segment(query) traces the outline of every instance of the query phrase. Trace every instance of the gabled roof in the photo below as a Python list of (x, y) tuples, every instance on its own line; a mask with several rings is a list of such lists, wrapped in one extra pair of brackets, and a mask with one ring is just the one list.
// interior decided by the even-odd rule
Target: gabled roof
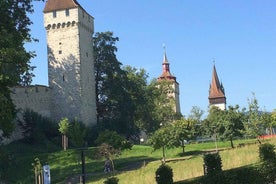
[(59, 10), (63, 10), (72, 8), (81, 7), (79, 3), (78, 4), (77, 0), (47, 0), (45, 7), (43, 12), (45, 13), (54, 11)]
[(219, 80), (216, 69), (215, 64), (213, 67), (212, 77), (212, 81), (210, 86), (209, 95), (209, 99), (212, 98), (225, 98), (225, 94), (224, 89), (222, 85)]
[(158, 80), (162, 80), (165, 79), (170, 80), (174, 80), (176, 83), (176, 77), (171, 74), (170, 71), (169, 63), (166, 55), (166, 53), (165, 51), (162, 65), (163, 67), (161, 76), (158, 77)]

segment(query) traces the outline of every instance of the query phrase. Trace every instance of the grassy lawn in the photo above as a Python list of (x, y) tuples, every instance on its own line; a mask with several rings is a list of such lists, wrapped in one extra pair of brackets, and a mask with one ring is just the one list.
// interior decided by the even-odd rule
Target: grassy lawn
[[(81, 173), (81, 164), (80, 151), (71, 149), (62, 152), (61, 148), (34, 147), (17, 143), (8, 146), (14, 161), (8, 174), (10, 183), (19, 183), (25, 184), (34, 183), (32, 167), (31, 165), (36, 157), (40, 159), (42, 164), (48, 163), (51, 168), (51, 177), (52, 183), (64, 183), (69, 177), (73, 176), (75, 177)], [(132, 150), (126, 150), (118, 157), (114, 158), (114, 160), (116, 175), (120, 180), (120, 184), (129, 183), (127, 184), (136, 183), (155, 183), (155, 170), (159, 167), (162, 154), (161, 150), (154, 151), (150, 146), (142, 145), (135, 145)], [(215, 149), (215, 142), (208, 142), (210, 143), (191, 144), (186, 146), (184, 155), (181, 154), (182, 149), (178, 148), (166, 150), (166, 159), (172, 159), (181, 158), (181, 160), (171, 161), (167, 163), (173, 168), (175, 182), (186, 180), (204, 175), (202, 166), (203, 162), (202, 155), (203, 151), (211, 150)], [(252, 165), (258, 161), (258, 144), (253, 144), (249, 146), (245, 146), (237, 149), (227, 149), (231, 146), (229, 142), (218, 142), (218, 149), (226, 149), (220, 152), (222, 159), (224, 170), (243, 166)], [(103, 168), (104, 160), (95, 159), (95, 148), (90, 148), (85, 152), (86, 166), (86, 171), (88, 175), (87, 183), (101, 183), (109, 176), (103, 173)], [(235, 145), (247, 142), (252, 143), (256, 140), (239, 140), (234, 142)], [(138, 169), (136, 168), (137, 164), (145, 165)], [(275, 139), (271, 142), (276, 145)], [(55, 150), (50, 153), (46, 150)], [(134, 170), (129, 166), (134, 166)]]

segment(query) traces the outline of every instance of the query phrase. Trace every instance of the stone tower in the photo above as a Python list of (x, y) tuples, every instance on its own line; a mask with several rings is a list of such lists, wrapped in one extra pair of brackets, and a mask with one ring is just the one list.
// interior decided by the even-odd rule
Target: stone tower
[(161, 76), (159, 76), (157, 80), (160, 81), (167, 81), (171, 82), (172, 87), (174, 91), (167, 95), (172, 95), (172, 96), (174, 99), (175, 104), (174, 105), (174, 111), (177, 113), (181, 113), (180, 110), (179, 92), (179, 84), (176, 80), (176, 77), (171, 74), (170, 71), (169, 63), (166, 54), (166, 52), (164, 52), (164, 56), (162, 66), (162, 72)]
[(51, 103), (50, 106), (51, 115), (52, 119), (59, 121), (61, 118), (66, 117), (70, 120), (75, 119), (82, 122), (87, 125), (92, 125), (96, 123), (95, 83), (94, 70), (93, 48), (92, 35), (94, 31), (94, 18), (86, 12), (76, 0), (47, 0), (44, 10), (44, 24), (47, 34), (48, 71)]
[(226, 109), (226, 100), (224, 88), (222, 84), (223, 83), (220, 83), (217, 73), (215, 65), (213, 67), (212, 77), (212, 81), (210, 85), (209, 94), (209, 98), (208, 96), (209, 102), (209, 107), (214, 106), (218, 107), (219, 109), (224, 110)]

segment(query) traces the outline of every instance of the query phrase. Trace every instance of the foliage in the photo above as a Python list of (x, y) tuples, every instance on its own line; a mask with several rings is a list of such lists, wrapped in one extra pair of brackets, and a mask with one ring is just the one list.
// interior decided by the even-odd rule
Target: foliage
[(0, 164), (1, 162), (0, 167), (0, 181), (2, 181), (8, 179), (8, 173), (11, 172), (11, 168), (10, 170), (12, 164), (16, 164), (14, 163), (14, 159), (12, 157), (7, 151), (4, 147), (5, 146), (0, 146)]
[(173, 184), (173, 171), (171, 167), (165, 164), (163, 164), (156, 170), (155, 175), (157, 177), (155, 177), (157, 184)]
[(59, 129), (58, 129), (60, 133), (64, 135), (68, 135), (70, 127), (70, 123), (68, 119), (69, 118), (63, 118), (63, 120), (62, 118), (58, 124), (59, 125)]
[(108, 179), (104, 181), (104, 184), (118, 184), (119, 180), (117, 177), (108, 177), (110, 178), (106, 178)]
[(244, 132), (247, 137), (252, 137), (257, 138), (261, 135), (265, 133), (264, 128), (265, 127), (263, 123), (261, 118), (261, 114), (259, 108), (258, 101), (256, 98), (254, 92), (253, 95), (252, 99), (248, 99), (248, 113), (246, 118), (244, 122), (245, 132)]
[(85, 125), (81, 122), (80, 122), (75, 119), (72, 123), (71, 122), (69, 127), (68, 134), (70, 141), (74, 147), (80, 147), (85, 146), (85, 140), (84, 140), (86, 136), (86, 129)]
[(57, 127), (55, 123), (51, 121), (47, 118), (29, 109), (25, 109), (23, 113), (23, 120), (19, 120), (19, 125), (21, 129), (23, 134), (23, 138), (22, 141), (23, 141), (30, 144), (39, 143), (46, 143), (46, 139), (47, 140), (55, 142), (55, 138), (58, 136)]
[(35, 68), (30, 65), (30, 59), (36, 55), (32, 52), (25, 51), (24, 44), (27, 42), (31, 42), (32, 40), (29, 27), (32, 23), (27, 14), (33, 13), (32, 0), (27, 1), (0, 1), (0, 16), (5, 18), (0, 23), (0, 90), (0, 100), (1, 104), (0, 108), (0, 129), (4, 132), (4, 136), (8, 137), (13, 128), (12, 121), (16, 116), (15, 107), (12, 103), (10, 96), (10, 88), (20, 84), (23, 85), (28, 85), (31, 83), (33, 75), (31, 71)]
[(115, 132), (115, 131), (106, 130), (102, 132), (101, 132), (95, 142), (98, 145), (102, 145), (100, 144), (105, 143), (113, 147), (113, 148), (118, 150), (131, 149), (132, 145), (122, 136)]
[(127, 74), (128, 73), (121, 68), (122, 64), (117, 60), (115, 52), (117, 52), (116, 43), (119, 39), (118, 37), (113, 37), (113, 32), (103, 32), (99, 33), (96, 33), (93, 40), (94, 40), (95, 66), (96, 94), (97, 116), (98, 123), (103, 124), (105, 129), (113, 130), (119, 133), (128, 137), (138, 134), (138, 130), (134, 122), (135, 106), (130, 93), (132, 86), (128, 79)]
[[(4, 137), (9, 137), (12, 132), (14, 128), (14, 124), (12, 122), (16, 115), (15, 105), (14, 105), (10, 96), (10, 90), (8, 87), (2, 86), (0, 88), (0, 130), (4, 131), (2, 136), (0, 132), (0, 143), (3, 136)], [(0, 80), (0, 86), (1, 84), (1, 78)], [(0, 65), (1, 67), (1, 63)]]
[(273, 160), (276, 159), (276, 156), (274, 150), (275, 150), (275, 146), (273, 144), (265, 143), (266, 144), (261, 144), (259, 147), (259, 156), (261, 161)]
[(259, 171), (264, 178), (267, 184), (268, 183), (275, 183), (276, 179), (276, 155), (274, 151), (275, 150), (275, 146), (271, 144), (267, 143), (263, 144), (262, 143), (259, 147), (259, 155), (261, 162), (259, 167)]
[(221, 158), (218, 152), (214, 153), (206, 154), (203, 156), (205, 168), (206, 170), (206, 174), (209, 175), (215, 175), (221, 172), (222, 170), (222, 163)]
[(240, 111), (238, 105), (234, 106), (236, 107), (230, 106), (229, 105), (228, 110), (220, 110), (220, 109), (216, 107), (212, 107), (209, 112), (209, 114), (206, 121), (205, 122), (205, 127), (207, 131), (207, 135), (212, 136), (212, 135), (217, 136), (221, 139), (224, 140), (229, 140), (231, 144), (231, 147), (234, 148), (233, 139), (236, 137), (241, 137), (244, 130), (243, 121), (244, 123), (244, 112)]

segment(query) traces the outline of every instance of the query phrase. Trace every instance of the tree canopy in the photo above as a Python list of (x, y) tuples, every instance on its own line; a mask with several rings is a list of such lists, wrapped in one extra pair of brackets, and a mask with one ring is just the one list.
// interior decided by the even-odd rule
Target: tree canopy
[(9, 136), (13, 129), (12, 120), (15, 118), (16, 114), (15, 106), (13, 104), (10, 95), (10, 87), (18, 85), (28, 85), (31, 83), (33, 75), (31, 71), (35, 68), (30, 64), (30, 59), (35, 56), (34, 52), (30, 52), (25, 50), (24, 45), (26, 42), (30, 42), (34, 40), (31, 36), (29, 27), (32, 23), (32, 22), (27, 15), (33, 12), (32, 0), (19, 1), (5, 0), (0, 2), (0, 16), (3, 18), (0, 22), (0, 100), (1, 104), (0, 108), (0, 129), (2, 130), (5, 137)]

